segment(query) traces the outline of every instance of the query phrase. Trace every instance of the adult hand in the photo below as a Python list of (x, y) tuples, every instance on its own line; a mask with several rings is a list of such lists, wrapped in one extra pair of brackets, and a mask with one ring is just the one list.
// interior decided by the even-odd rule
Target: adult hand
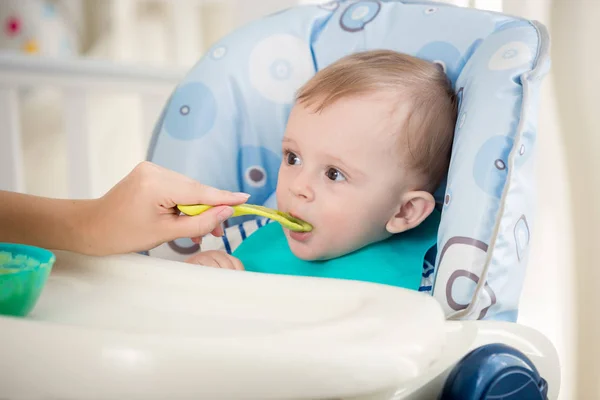
[[(153, 248), (162, 243), (183, 237), (199, 238), (211, 232), (219, 237), (222, 233), (221, 223), (233, 214), (233, 209), (229, 206), (243, 203), (248, 200), (249, 194), (228, 192), (204, 185), (185, 176), (148, 162), (143, 162), (104, 196), (93, 202), (94, 206), (90, 208), (90, 217), (84, 224), (91, 240), (87, 245), (91, 253), (110, 254), (147, 250)], [(191, 217), (179, 214), (176, 204), (205, 204), (216, 206), (199, 215)]]

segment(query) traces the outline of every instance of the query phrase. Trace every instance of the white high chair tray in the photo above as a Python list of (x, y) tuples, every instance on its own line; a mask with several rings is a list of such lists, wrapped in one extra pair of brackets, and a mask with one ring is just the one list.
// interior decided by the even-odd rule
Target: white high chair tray
[(22, 398), (39, 396), (85, 399), (95, 398), (194, 399), (243, 399), (324, 398), (362, 395), (400, 386), (420, 376), (443, 352), (447, 328), (441, 308), (431, 296), (387, 286), (356, 282), (268, 275), (203, 267), (136, 255), (95, 258), (57, 251), (57, 261), (37, 306), (26, 319), (0, 318), (1, 345), (0, 354), (0, 391), (3, 396)]

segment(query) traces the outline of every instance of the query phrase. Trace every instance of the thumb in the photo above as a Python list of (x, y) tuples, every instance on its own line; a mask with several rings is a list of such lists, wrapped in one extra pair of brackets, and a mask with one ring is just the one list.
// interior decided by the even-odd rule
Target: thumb
[(234, 211), (232, 207), (226, 206), (216, 206), (196, 216), (187, 216), (183, 215), (178, 217), (175, 221), (173, 234), (177, 237), (201, 237), (211, 232), (224, 221), (233, 215)]

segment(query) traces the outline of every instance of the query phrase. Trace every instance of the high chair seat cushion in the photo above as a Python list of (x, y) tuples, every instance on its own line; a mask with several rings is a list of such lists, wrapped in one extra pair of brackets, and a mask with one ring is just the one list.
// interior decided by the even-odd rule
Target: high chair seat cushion
[[(435, 3), (414, 1), (350, 0), (295, 7), (258, 20), (233, 32), (214, 45), (173, 92), (155, 128), (148, 157), (151, 161), (185, 174), (206, 184), (225, 189), (250, 193), (252, 203), (273, 207), (278, 168), (281, 161), (280, 146), (296, 90), (319, 70), (347, 54), (363, 50), (386, 48), (414, 55), (440, 64), (452, 80), (460, 103), (448, 179), (435, 194), (442, 214), (435, 257), (435, 273), (424, 271), (420, 290), (434, 294), (449, 318), (494, 319), (515, 320), (528, 257), (531, 231), (534, 220), (534, 157), (540, 84), (549, 67), (548, 38), (545, 28), (539, 23), (490, 12)], [(192, 241), (180, 240), (164, 246), (174, 257), (194, 250)]]

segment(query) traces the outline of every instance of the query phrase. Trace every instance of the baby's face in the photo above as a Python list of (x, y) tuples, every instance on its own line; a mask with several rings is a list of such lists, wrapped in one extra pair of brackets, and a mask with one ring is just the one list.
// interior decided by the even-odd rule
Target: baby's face
[(319, 114), (301, 104), (296, 104), (291, 113), (283, 141), (283, 159), (278, 178), (277, 193), (278, 208), (312, 224), (315, 229), (308, 233), (285, 232), (291, 250), (297, 257), (307, 260), (328, 259), (343, 255), (389, 236), (385, 225), (398, 211), (399, 200), (407, 189), (403, 178), (398, 141), (394, 137), (393, 126), (398, 126), (398, 118), (405, 118), (391, 112), (390, 101), (380, 94), (338, 100)]

